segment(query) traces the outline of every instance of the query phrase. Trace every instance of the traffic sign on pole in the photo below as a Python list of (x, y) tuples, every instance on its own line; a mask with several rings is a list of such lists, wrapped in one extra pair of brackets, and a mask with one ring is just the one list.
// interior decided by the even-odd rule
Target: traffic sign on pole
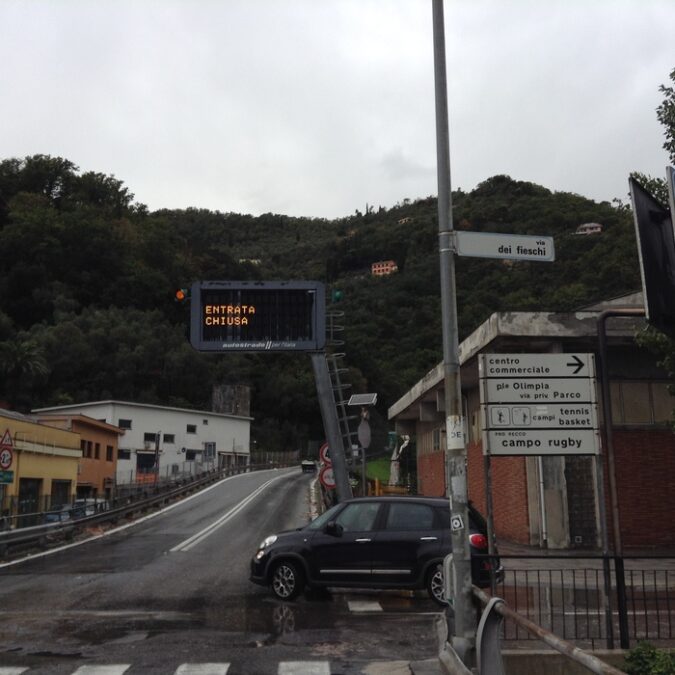
[(336, 487), (336, 483), (334, 475), (332, 465), (325, 465), (321, 470), (319, 475), (319, 479), (323, 486), (327, 489), (333, 489)]
[(319, 449), (319, 458), (322, 463), (326, 465), (331, 465), (331, 462), (329, 452), (329, 444), (325, 441)]
[(599, 433), (598, 429), (571, 429), (567, 430), (549, 429), (491, 429), (486, 431), (490, 455), (557, 455), (580, 454), (597, 454), (600, 448)]
[(484, 453), (496, 455), (543, 455), (598, 454), (600, 450), (595, 384), (595, 367), (593, 354), (480, 354), (479, 361), (481, 408), (481, 421)]
[(538, 261), (551, 262), (555, 260), (554, 237), (546, 236), (516, 235), (510, 234), (455, 231), (456, 253), (461, 256), (503, 259)]

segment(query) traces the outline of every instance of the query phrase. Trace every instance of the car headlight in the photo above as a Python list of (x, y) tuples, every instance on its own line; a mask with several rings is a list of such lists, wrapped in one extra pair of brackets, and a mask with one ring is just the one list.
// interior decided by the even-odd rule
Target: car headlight
[(259, 546), (259, 549), (263, 549), (273, 544), (278, 539), (277, 535), (270, 535), (263, 540)]
[(257, 552), (255, 556), (255, 560), (260, 560), (266, 553), (266, 549), (274, 543), (277, 539), (277, 535), (270, 535), (263, 540), (260, 544)]

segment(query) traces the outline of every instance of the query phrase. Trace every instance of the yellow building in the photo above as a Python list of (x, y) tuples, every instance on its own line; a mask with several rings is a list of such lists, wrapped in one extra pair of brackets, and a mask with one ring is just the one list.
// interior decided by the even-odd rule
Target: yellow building
[(41, 512), (69, 502), (75, 499), (78, 477), (78, 463), (82, 455), (79, 434), (38, 423), (35, 419), (8, 410), (0, 410), (0, 503), (3, 515)]

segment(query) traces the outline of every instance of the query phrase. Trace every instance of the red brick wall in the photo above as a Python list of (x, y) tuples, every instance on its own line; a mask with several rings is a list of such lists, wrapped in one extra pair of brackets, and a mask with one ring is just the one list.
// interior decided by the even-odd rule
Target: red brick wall
[[(498, 538), (502, 538), (517, 543), (530, 544), (526, 468), (524, 457), (492, 457), (491, 461), (493, 514), (495, 531)], [(468, 450), (468, 480), (469, 498), (483, 514), (487, 514), (484, 473), (484, 460), (480, 441), (469, 445)]]
[[(529, 544), (529, 527), (527, 493), (527, 484), (524, 457), (492, 457), (493, 504), (495, 529), (497, 536), (518, 543)], [(418, 490), (420, 494), (431, 496), (445, 496), (445, 470), (443, 452), (418, 456)], [(469, 498), (483, 514), (487, 513), (484, 484), (483, 459), (480, 443), (471, 443), (468, 448), (468, 472), (467, 477)]]
[(445, 496), (446, 492), (445, 479), (445, 465), (443, 452), (438, 452), (434, 453), (419, 455), (417, 459), (418, 469), (418, 493), (427, 496)]
[[(675, 519), (671, 516), (675, 503), (675, 434), (669, 430), (632, 430), (620, 431), (614, 430), (614, 442), (617, 485), (622, 542), (625, 547), (638, 547), (642, 548), (661, 547), (675, 548)], [(608, 504), (607, 515), (611, 529), (612, 514)], [(609, 499), (609, 486), (605, 491)]]

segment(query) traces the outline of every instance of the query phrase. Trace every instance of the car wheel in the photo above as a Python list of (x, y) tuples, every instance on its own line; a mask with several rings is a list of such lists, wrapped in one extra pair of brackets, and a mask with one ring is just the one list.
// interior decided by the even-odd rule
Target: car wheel
[(304, 585), (304, 581), (302, 573), (297, 564), (289, 561), (283, 561), (276, 564), (273, 569), (271, 577), (271, 587), (273, 592), (279, 599), (286, 600), (290, 600), (296, 597), (302, 590)]
[(444, 578), (442, 565), (439, 563), (431, 568), (428, 574), (426, 587), (431, 599), (438, 604), (443, 606), (447, 606), (447, 602), (445, 596)]

